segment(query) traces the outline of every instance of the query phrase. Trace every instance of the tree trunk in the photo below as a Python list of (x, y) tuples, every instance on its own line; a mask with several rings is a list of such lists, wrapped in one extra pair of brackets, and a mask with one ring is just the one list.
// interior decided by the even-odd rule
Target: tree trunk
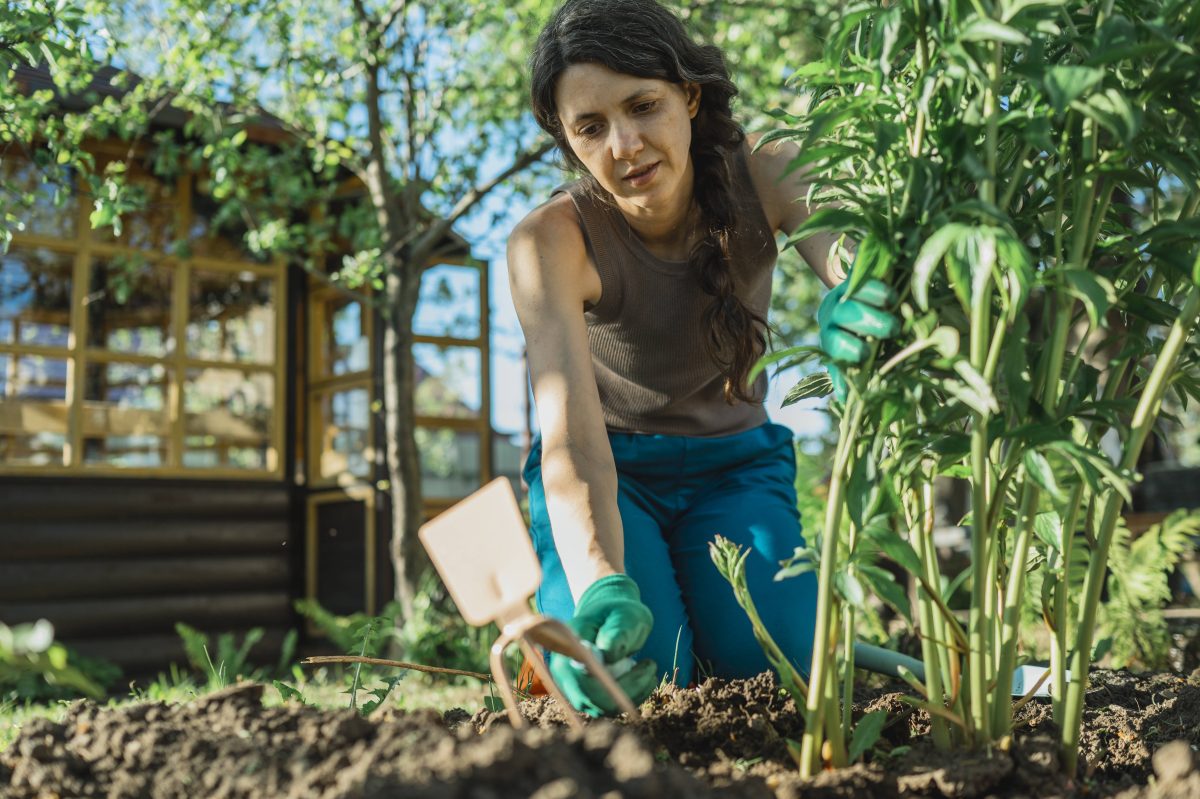
[(397, 258), (388, 264), (386, 283), (387, 307), (384, 314), (383, 379), (386, 454), (391, 502), (391, 534), (390, 549), (395, 581), (395, 598), (401, 607), (402, 621), (411, 618), (422, 564), (417, 532), (422, 522), (422, 505), (420, 460), (415, 438), (415, 370), (412, 356), (413, 336), (413, 320), (419, 296), (420, 271), (413, 263)]

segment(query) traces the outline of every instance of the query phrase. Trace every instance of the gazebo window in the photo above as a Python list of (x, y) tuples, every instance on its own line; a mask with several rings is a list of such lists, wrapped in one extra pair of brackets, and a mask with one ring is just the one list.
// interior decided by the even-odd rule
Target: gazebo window
[[(283, 265), (253, 262), (238, 246), (223, 240), (211, 218), (192, 211), (192, 175), (161, 181), (137, 165), (129, 166), (129, 184), (148, 201), (144, 210), (124, 216), (120, 233), (90, 228), (73, 192), (42, 182), (41, 171), (6, 156), (0, 169), (6, 188), (36, 197), (24, 231), (15, 232), (10, 250), (0, 260), (0, 472), (61, 473), (281, 477), (282, 313), (278, 305), (286, 295)], [(204, 245), (190, 255), (171, 246), (177, 230), (188, 230)]]
[(414, 327), (416, 342), (412, 348), (416, 374), (415, 400), (418, 426), (415, 435), (421, 464), (423, 493), (434, 509), (444, 507), (473, 492), (488, 476), (490, 416), (484, 409), (489, 402), (486, 341), (482, 333), (486, 312), (486, 264), (440, 264), (424, 272)]
[(365, 479), (370, 477), (372, 464), (369, 456), (373, 451), (370, 440), (370, 401), (368, 389), (364, 387), (333, 391), (323, 396), (317, 421), (321, 439), (320, 478), (324, 480), (335, 479), (344, 474)]
[(85, 464), (102, 464), (123, 467), (159, 468), (167, 465), (170, 436), (170, 421), (167, 413), (169, 388), (165, 368), (160, 364), (110, 363), (88, 363), (84, 379), (83, 460)]
[(89, 346), (107, 351), (159, 357), (165, 356), (175, 348), (172, 333), (170, 299), (175, 272), (169, 267), (150, 264), (134, 259), (105, 259), (94, 262), (90, 268), (89, 292), (84, 299), (87, 315), (87, 342)]
[(376, 456), (372, 420), (371, 326), (369, 316), (361, 301), (332, 288), (324, 287), (315, 290), (310, 300), (311, 318), (309, 371), (310, 391), (310, 458), (309, 477), (315, 485), (359, 483), (371, 481)]
[(414, 330), (419, 336), (475, 340), (480, 337), (480, 266), (439, 265), (429, 269), (423, 274), (419, 303), (414, 320)]
[(415, 402), (417, 415), (434, 417), (479, 418), (482, 400), (481, 379), (481, 351), (478, 347), (442, 346), (426, 343), (418, 343), (413, 346), (413, 354), (416, 365), (416, 377)]
[(189, 357), (203, 360), (263, 364), (271, 364), (275, 358), (276, 311), (274, 281), (253, 272), (204, 271), (193, 268), (191, 275), (187, 336)]
[(344, 297), (332, 297), (327, 300), (324, 318), (328, 324), (321, 332), (323, 362), (327, 364), (328, 374), (335, 376), (368, 371), (370, 364), (369, 341), (361, 302)]
[(50, 182), (45, 180), (41, 169), (27, 159), (14, 153), (10, 144), (0, 155), (0, 186), (11, 196), (28, 196), (34, 199), (32, 205), (22, 216), (24, 227), (23, 234), (41, 236), (57, 239), (74, 239), (77, 235), (78, 213), (78, 197), (74, 184), (74, 175), (70, 169), (58, 167), (62, 182)]
[(454, 500), (467, 496), (481, 486), (482, 472), (481, 434), (477, 432), (444, 428), (418, 427), (415, 433), (421, 464), (423, 494), (431, 499)]
[(14, 245), (0, 260), (0, 344), (9, 345), (66, 348), (69, 340), (73, 269), (73, 256), (43, 248), (32, 249)]
[(37, 466), (58, 464), (62, 462), (66, 444), (67, 425), (66, 402), (68, 363), (65, 359), (33, 355), (22, 356), (0, 353), (0, 461), (7, 464)]
[[(93, 240), (104, 244), (116, 244), (140, 250), (164, 251), (176, 237), (179, 206), (176, 184), (164, 182), (136, 164), (126, 166), (121, 165), (119, 169), (125, 173), (124, 185), (131, 198), (141, 202), (140, 209), (122, 215), (120, 235), (111, 227), (104, 227), (91, 231)], [(108, 162), (103, 159), (97, 159), (97, 173), (102, 174)]]
[(274, 468), (270, 437), (275, 395), (273, 376), (267, 373), (249, 373), (232, 369), (188, 369), (184, 388), (185, 444), (183, 464), (191, 468), (270, 469)]

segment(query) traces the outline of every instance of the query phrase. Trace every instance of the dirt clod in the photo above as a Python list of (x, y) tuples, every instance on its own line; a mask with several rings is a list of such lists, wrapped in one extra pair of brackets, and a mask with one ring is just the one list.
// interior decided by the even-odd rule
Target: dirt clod
[(1182, 780), (1195, 770), (1195, 758), (1191, 746), (1184, 740), (1170, 742), (1154, 753), (1152, 760), (1154, 772), (1159, 781), (1165, 781)]

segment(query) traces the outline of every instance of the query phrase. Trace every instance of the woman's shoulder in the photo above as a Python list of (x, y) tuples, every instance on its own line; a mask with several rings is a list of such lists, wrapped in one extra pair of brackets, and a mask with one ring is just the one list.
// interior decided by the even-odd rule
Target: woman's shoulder
[(514, 237), (525, 237), (541, 243), (552, 243), (570, 246), (577, 238), (579, 245), (584, 243), (577, 212), (568, 192), (564, 191), (556, 194), (532, 210), (516, 224), (510, 235), (510, 240)]
[(749, 170), (756, 190), (772, 230), (777, 231), (785, 226), (785, 220), (805, 182), (788, 168), (800, 151), (795, 142), (779, 141), (771, 142), (760, 148), (756, 149), (762, 133), (750, 133), (744, 144)]
[(508, 238), (508, 266), (512, 277), (520, 277), (520, 273), (532, 271), (537, 274), (536, 284), (545, 286), (547, 281), (552, 281), (561, 289), (577, 292), (583, 302), (594, 302), (600, 295), (599, 278), (591, 261), (578, 214), (569, 193), (563, 192), (557, 194), (531, 211), (515, 225)]

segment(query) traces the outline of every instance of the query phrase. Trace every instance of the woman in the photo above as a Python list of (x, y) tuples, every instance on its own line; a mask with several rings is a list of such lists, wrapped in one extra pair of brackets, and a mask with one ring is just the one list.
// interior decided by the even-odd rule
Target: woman
[[(747, 566), (748, 583), (767, 627), (796, 666), (807, 672), (812, 644), (815, 586), (813, 575), (773, 582), (779, 563), (803, 543), (796, 507), (794, 450), (790, 430), (770, 422), (762, 405), (767, 378), (746, 385), (748, 371), (765, 350), (765, 328), (776, 249), (774, 233), (793, 231), (808, 215), (801, 176), (787, 171), (795, 146), (766, 147), (756, 153), (729, 111), (734, 87), (719, 48), (695, 44), (676, 17), (653, 0), (566, 0), (541, 32), (531, 60), (533, 112), (581, 179), (563, 186), (515, 227), (507, 244), (510, 285), (526, 342), (541, 433), (525, 465), (534, 543), (545, 575), (537, 599), (540, 612), (569, 621), (611, 664), (633, 654), (638, 663), (618, 681), (636, 703), (664, 678), (686, 685), (698, 670), (727, 678), (751, 676), (769, 668), (745, 615), (709, 559), (708, 544), (718, 533), (752, 550)], [(573, 660), (554, 654), (550, 670), (572, 704), (593, 716), (613, 711), (611, 699)], [(813, 237), (801, 245), (801, 254), (827, 286), (844, 280), (844, 271), (830, 256), (833, 237)], [(853, 352), (863, 343), (835, 323), (823, 340)], [(836, 299), (835, 317), (864, 317), (862, 303)], [(877, 334), (890, 328), (890, 316), (866, 314)]]

